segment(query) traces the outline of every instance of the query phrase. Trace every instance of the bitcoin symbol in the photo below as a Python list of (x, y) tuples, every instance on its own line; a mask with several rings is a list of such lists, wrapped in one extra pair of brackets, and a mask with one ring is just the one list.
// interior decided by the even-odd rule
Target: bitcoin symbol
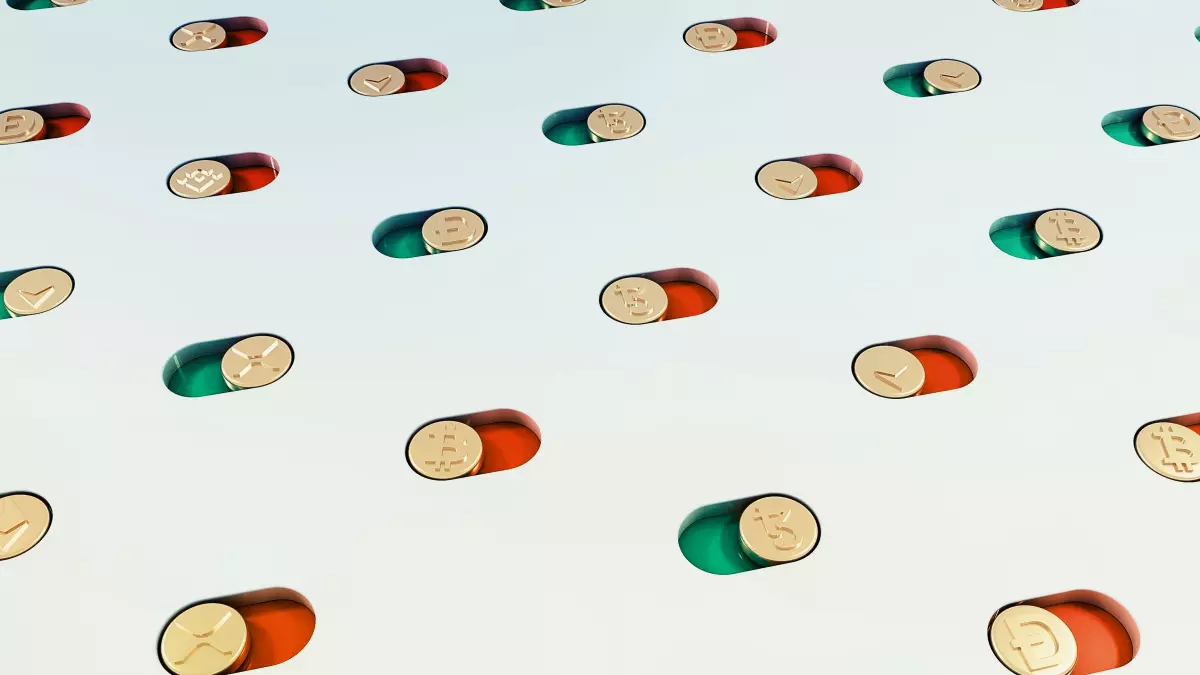
[(1057, 239), (1066, 243), (1066, 245), (1072, 248), (1077, 248), (1086, 244), (1089, 238), (1083, 233), (1083, 228), (1077, 225), (1075, 219), (1066, 213), (1061, 212), (1057, 212), (1050, 217), (1057, 230), (1058, 234)]
[[(459, 454), (458, 440), (456, 434), (450, 431), (442, 432), (441, 446), (438, 457), (425, 460), (425, 464), (433, 467), (434, 473), (443, 471), (450, 472), (455, 465), (462, 464), (466, 462), (466, 452), (464, 447), (462, 455)], [(436, 441), (437, 435), (431, 431), (428, 437)]]
[[(793, 529), (784, 525), (792, 515), (790, 510), (763, 515), (756, 506), (753, 520), (761, 522), (767, 535), (772, 541), (775, 548), (781, 551), (790, 551), (800, 547), (803, 542)], [(772, 523), (771, 518), (777, 518), (778, 522)]]
[(1164, 456), (1161, 463), (1165, 467), (1171, 467), (1176, 473), (1192, 473), (1200, 460), (1191, 448), (1185, 447), (1187, 443), (1187, 438), (1175, 430), (1174, 425), (1164, 424), (1159, 426), (1157, 431), (1152, 432), (1151, 437), (1160, 443)]
[(1032, 672), (1059, 665), (1059, 645), (1049, 626), (1039, 621), (1033, 620), (1015, 621), (1011, 618), (1005, 618), (1005, 624), (1013, 638), (1010, 643), (1012, 649), (1019, 651), (1028, 668)]

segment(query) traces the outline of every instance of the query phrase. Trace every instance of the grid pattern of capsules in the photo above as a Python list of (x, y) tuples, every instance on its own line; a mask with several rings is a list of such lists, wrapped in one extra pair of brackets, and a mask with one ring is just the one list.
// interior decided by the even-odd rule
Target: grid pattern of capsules
[[(1071, 8), (1020, 15), (983, 0), (863, 3), (591, 0), (572, 8), (516, 13), (493, 1), (314, 3), (93, 0), (77, 7), (23, 13), (1, 6), (4, 108), (69, 101), (89, 108), (93, 121), (72, 138), (0, 148), (0, 270), (54, 264), (73, 273), (75, 295), (53, 313), (0, 324), (0, 490), (33, 490), (52, 502), (56, 522), (40, 547), (0, 569), (0, 648), (7, 672), (161, 673), (154, 642), (169, 616), (194, 600), (277, 586), (304, 593), (318, 616), (312, 643), (273, 672), (708, 673), (787, 668), (833, 674), (1006, 672), (987, 648), (987, 619), (1006, 602), (1085, 588), (1116, 597), (1135, 617), (1142, 636), (1128, 675), (1187, 671), (1200, 627), (1195, 615), (1196, 491), (1145, 470), (1129, 441), (1145, 421), (1197, 411), (1193, 253), (1196, 143), (1137, 149), (1111, 141), (1099, 127), (1107, 112), (1162, 103), (1200, 108), (1200, 11), (1191, 0), (1086, 0)], [(687, 565), (675, 542), (681, 519), (698, 506), (773, 491), (800, 497), (821, 516), (822, 545), (805, 561), (746, 574), (715, 578)], [(421, 479), (404, 462), (406, 437), (425, 420), (495, 407), (521, 410), (540, 425), (543, 449), (521, 470), (443, 484)], [(286, 336), (297, 354), (288, 378), (261, 391), (191, 400), (174, 396), (161, 383), (163, 361), (187, 343), (262, 331)], [(980, 361), (972, 386), (938, 396), (891, 402), (866, 394), (848, 373), (853, 354), (870, 343), (934, 333), (962, 341)], [(633, 329), (608, 320), (596, 305), (597, 291), (618, 275), (676, 267), (700, 269), (721, 285), (721, 304), (701, 317)], [(1081, 209), (1104, 227), (1105, 245), (1085, 255), (1032, 263), (1005, 256), (987, 238), (998, 217), (1060, 206)], [(388, 216), (448, 205), (471, 207), (488, 218), (488, 239), (467, 252), (409, 260), (380, 256), (370, 231)], [(767, 160), (835, 152), (861, 165), (865, 181), (855, 192), (811, 201), (775, 201), (757, 190), (753, 172)], [(163, 187), (170, 169), (195, 157), (267, 152), (281, 164), (278, 181), (252, 193), (192, 202)], [(613, 101), (638, 107), (647, 129), (631, 140), (570, 148), (547, 142), (539, 126), (553, 111)], [(983, 85), (968, 94), (908, 100), (882, 85), (887, 67), (936, 58), (959, 58), (981, 70)], [(450, 73), (437, 90), (375, 99), (355, 96), (345, 78), (363, 63), (436, 58)], [(188, 21), (245, 14), (265, 19), (271, 33), (254, 46), (196, 54), (173, 50), (169, 33)], [(768, 47), (714, 55), (690, 50), (680, 37), (696, 21), (759, 16), (779, 29)]]

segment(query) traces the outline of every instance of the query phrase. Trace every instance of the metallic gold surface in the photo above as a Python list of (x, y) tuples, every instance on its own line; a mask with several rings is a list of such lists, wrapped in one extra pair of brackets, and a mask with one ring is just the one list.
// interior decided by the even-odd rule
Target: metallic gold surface
[(387, 64), (372, 64), (360, 68), (351, 75), (350, 86), (355, 92), (365, 96), (373, 97), (390, 95), (398, 92), (405, 85), (405, 77), (404, 72), (395, 66)]
[(219, 675), (234, 672), (243, 664), (249, 653), (249, 634), (246, 622), (236, 609), (217, 603), (206, 603), (189, 608), (177, 615), (166, 628), (161, 638), (160, 655), (167, 668), (176, 675)]
[(422, 236), (427, 251), (431, 253), (457, 251), (471, 247), (478, 243), (485, 233), (486, 225), (482, 218), (476, 213), (466, 209), (453, 208), (440, 211), (430, 216), (422, 225)]
[(622, 323), (636, 325), (655, 322), (662, 319), (667, 309), (668, 297), (662, 286), (652, 280), (640, 277), (626, 277), (610, 283), (603, 291), (601, 302), (604, 311), (612, 318)]
[(754, 501), (743, 510), (739, 520), (739, 534), (742, 550), (752, 559), (761, 564), (777, 564), (795, 561), (807, 556), (816, 546), (819, 536), (819, 526), (813, 513), (798, 501), (783, 496), (767, 496)]
[(1193, 113), (1185, 109), (1173, 106), (1154, 106), (1142, 114), (1142, 130), (1144, 135), (1154, 143), (1176, 142), (1193, 140), (1200, 137), (1200, 119)]
[(1062, 209), (1044, 212), (1036, 219), (1034, 228), (1036, 245), (1049, 255), (1057, 255), (1087, 251), (1096, 247), (1101, 241), (1101, 232), (1097, 224), (1084, 214)]
[(5, 308), (11, 317), (34, 315), (47, 312), (59, 306), (69, 297), (73, 290), (73, 281), (70, 275), (60, 269), (47, 267), (34, 269), (23, 273), (11, 281), (3, 290), (3, 300)]
[(51, 3), (58, 7), (62, 7), (78, 5), (83, 4), (89, 0), (51, 0)]
[(1191, 482), (1200, 481), (1200, 434), (1181, 424), (1166, 422), (1157, 422), (1141, 427), (1135, 438), (1135, 448), (1140, 458), (1150, 469), (1167, 478), (1182, 482)]
[(760, 188), (770, 196), (787, 200), (803, 199), (813, 194), (817, 188), (818, 182), (817, 176), (807, 165), (791, 160), (780, 160), (771, 162), (760, 168), (756, 176), (756, 180)]
[(0, 144), (15, 144), (38, 138), (43, 132), (45, 127), (44, 118), (35, 111), (24, 109), (15, 109), (0, 113)]
[(718, 23), (701, 23), (689, 28), (685, 34), (685, 42), (694, 49), (705, 52), (721, 52), (729, 50), (736, 46), (737, 40), (737, 34), (732, 28)]
[(215, 160), (206, 159), (189, 162), (175, 170), (169, 180), (169, 186), (172, 192), (178, 196), (191, 199), (203, 198), (225, 193), (229, 191), (232, 179), (230, 170), (223, 164)]
[(1004, 610), (994, 619), (989, 631), (992, 649), (1001, 662), (1011, 671), (1019, 675), (1069, 675), (1075, 666), (1077, 655), (1077, 646), (1074, 636), (1066, 624), (1052, 613), (1042, 608), (1025, 605), (1018, 605)]
[(409, 442), (408, 453), (410, 464), (421, 475), (438, 480), (448, 480), (476, 474), (482, 465), (483, 446), (481, 438), (473, 428), (461, 422), (445, 420), (429, 424), (419, 430)]
[(919, 392), (925, 381), (925, 372), (922, 364), (913, 354), (904, 349), (888, 345), (877, 345), (869, 348), (860, 353), (854, 361), (853, 370), (855, 377), (862, 386), (873, 394), (888, 398), (903, 398), (915, 395)]
[(277, 381), (285, 375), (293, 363), (293, 353), (288, 344), (279, 338), (265, 335), (246, 337), (239, 341), (227, 350), (222, 359), (221, 364), (222, 375), (230, 389), (235, 390), (262, 387)]
[(637, 110), (629, 106), (617, 104), (603, 106), (591, 112), (586, 122), (591, 136), (594, 141), (608, 140), (618, 140), (632, 137), (644, 130), (645, 120), (641, 113)]
[(0, 496), (0, 561), (14, 558), (30, 550), (40, 542), (48, 530), (51, 522), (51, 513), (48, 505), (38, 497), (23, 493)]
[(204, 51), (218, 48), (225, 44), (227, 38), (227, 34), (224, 28), (216, 23), (208, 22), (197, 22), (180, 27), (173, 35), (171, 41), (176, 48), (185, 51), (193, 52)]
[(981, 77), (979, 73), (972, 65), (956, 60), (938, 60), (927, 65), (923, 72), (923, 76), (926, 90), (931, 94), (956, 93), (968, 91), (978, 87), (981, 81)]
[(1013, 11), (1026, 12), (1041, 10), (1043, 6), (1043, 0), (995, 0), (996, 4), (1002, 7)]
[(542, 0), (543, 4), (550, 8), (572, 6), (581, 4), (586, 0)]

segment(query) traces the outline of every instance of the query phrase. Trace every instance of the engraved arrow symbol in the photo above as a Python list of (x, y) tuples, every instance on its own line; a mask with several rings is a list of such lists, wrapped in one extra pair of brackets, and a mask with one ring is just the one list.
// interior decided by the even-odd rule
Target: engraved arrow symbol
[[(18, 290), (18, 295), (33, 309), (38, 309), (52, 297), (56, 288), (52, 285), (45, 288), (39, 291), (33, 292), (22, 290)], [(36, 300), (32, 300), (29, 298), (36, 298)]]
[(939, 76), (945, 82), (951, 85), (961, 88), (965, 86), (956, 80), (966, 74), (965, 70), (956, 75), (951, 75), (944, 73)]
[(893, 388), (897, 391), (903, 389), (893, 381), (903, 375), (907, 370), (909, 366), (906, 365), (895, 373), (889, 373), (877, 370), (873, 373), (876, 379)]
[(798, 194), (801, 186), (805, 177), (806, 176), (802, 175), (793, 180), (788, 180), (780, 178), (776, 178), (775, 181), (785, 186), (783, 189), (787, 190), (793, 194)]
[(374, 80), (364, 78), (364, 83), (370, 88), (377, 92), (382, 93), (382, 90), (392, 78), (392, 75), (387, 75), (380, 79)]

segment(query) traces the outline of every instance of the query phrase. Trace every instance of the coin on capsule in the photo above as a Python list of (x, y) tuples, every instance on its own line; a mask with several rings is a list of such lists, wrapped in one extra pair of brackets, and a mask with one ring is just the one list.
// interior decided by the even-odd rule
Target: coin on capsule
[(479, 242), (486, 230), (486, 224), (480, 215), (468, 209), (452, 208), (438, 211), (425, 220), (421, 231), (426, 250), (431, 253), (436, 253), (462, 250), (473, 246)]
[(763, 565), (771, 565), (792, 562), (808, 555), (816, 546), (819, 536), (819, 527), (815, 515), (803, 504), (791, 498), (780, 496), (767, 496), (755, 500), (744, 509), (739, 518), (739, 538), (743, 552), (754, 561)]
[(947, 59), (935, 61), (927, 65), (923, 72), (924, 86), (929, 93), (934, 95), (969, 91), (979, 86), (981, 79), (979, 72), (972, 66), (960, 61)]
[(408, 443), (408, 455), (411, 466), (421, 475), (436, 480), (448, 480), (477, 474), (482, 465), (483, 451), (482, 439), (472, 427), (464, 423), (450, 420), (444, 420), (428, 424), (419, 430)]
[(226, 30), (221, 25), (211, 22), (197, 22), (183, 26), (176, 30), (172, 37), (172, 44), (179, 50), (192, 52), (205, 51), (219, 48), (226, 44), (227, 36)]
[(164, 664), (174, 675), (221, 675), (237, 671), (245, 662), (249, 654), (250, 636), (247, 625), (243, 617), (236, 609), (220, 603), (204, 603), (187, 609), (175, 616), (163, 632), (160, 644), (160, 655)]
[(1088, 251), (1099, 245), (1101, 238), (1101, 232), (1097, 224), (1086, 215), (1070, 210), (1057, 209), (1042, 213), (1034, 222), (1035, 244), (1048, 255), (1058, 255)]
[(43, 267), (24, 272), (8, 283), (3, 292), (3, 300), (5, 308), (11, 317), (28, 316), (47, 312), (59, 306), (69, 297), (73, 290), (73, 279), (69, 274), (59, 268)]
[(760, 168), (756, 176), (757, 185), (767, 194), (780, 199), (791, 200), (807, 198), (815, 192), (818, 186), (818, 180), (814, 171), (802, 163), (792, 160), (777, 160), (769, 163)]
[(1075, 667), (1078, 652), (1075, 638), (1067, 625), (1053, 613), (1039, 607), (1024, 605), (1018, 605), (1004, 610), (995, 617), (989, 629), (990, 642), (995, 655), (1009, 670), (1018, 675), (1070, 675)]
[(44, 138), (46, 130), (44, 119), (37, 111), (23, 109), (15, 109), (0, 113), (0, 144), (14, 144)]
[(593, 141), (619, 140), (632, 137), (640, 133), (644, 129), (645, 119), (639, 111), (629, 106), (618, 104), (613, 104), (599, 107), (591, 112), (587, 119), (587, 126)]
[(1043, 0), (995, 0), (995, 3), (1001, 7), (1014, 11), (1025, 12), (1037, 11), (1042, 9), (1044, 4)]
[(39, 497), (25, 493), (15, 493), (0, 496), (0, 561), (11, 559), (29, 551), (43, 539), (51, 524), (51, 512), (47, 503)]
[(720, 23), (700, 23), (689, 28), (685, 33), (685, 42), (694, 49), (705, 52), (723, 52), (734, 48), (737, 43), (737, 32), (733, 29)]
[(1141, 427), (1135, 438), (1135, 448), (1142, 461), (1152, 470), (1160, 475), (1175, 481), (1186, 482), (1200, 481), (1200, 435), (1185, 425), (1168, 422), (1157, 422)]
[(634, 325), (646, 324), (662, 320), (666, 312), (668, 304), (668, 297), (664, 288), (653, 280), (641, 277), (625, 277), (612, 282), (604, 289), (601, 299), (602, 308), (612, 318), (622, 323)]
[(169, 186), (172, 192), (178, 196), (190, 199), (204, 198), (228, 193), (232, 186), (232, 177), (230, 169), (220, 161), (205, 159), (188, 162), (174, 171), (169, 180)]
[(877, 345), (863, 351), (854, 359), (853, 372), (860, 385), (871, 393), (887, 398), (903, 398), (917, 395), (924, 384), (925, 374), (923, 364), (908, 350), (889, 345)]
[(89, 0), (51, 0), (52, 4), (58, 7), (62, 7), (78, 5), (86, 3)]
[(372, 64), (360, 68), (351, 75), (350, 86), (355, 92), (368, 97), (374, 97), (390, 95), (399, 92), (405, 84), (405, 73), (397, 67), (389, 64)]
[(551, 8), (572, 6), (581, 4), (586, 0), (542, 0), (543, 4), (547, 7)]
[(289, 345), (282, 339), (268, 335), (255, 335), (238, 341), (226, 351), (221, 360), (221, 371), (227, 385), (232, 391), (262, 387), (276, 382), (286, 374), (293, 363), (293, 353)]
[(1155, 106), (1143, 112), (1141, 124), (1143, 135), (1152, 142), (1158, 144), (1193, 140), (1200, 137), (1200, 118), (1190, 111), (1174, 106)]

